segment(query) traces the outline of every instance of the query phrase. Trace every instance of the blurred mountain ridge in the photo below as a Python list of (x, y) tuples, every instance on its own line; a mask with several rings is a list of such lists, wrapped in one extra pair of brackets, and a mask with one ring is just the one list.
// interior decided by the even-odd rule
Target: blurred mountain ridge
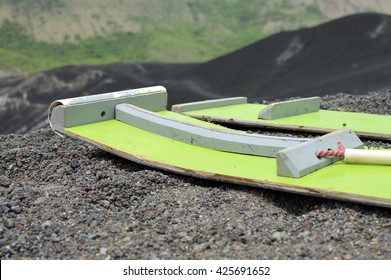
[(391, 2), (386, 0), (369, 1), (355, 0), (338, 1), (334, 0), (246, 0), (245, 5), (241, 0), (221, 1), (199, 0), (147, 0), (39, 0), (35, 1), (21, 0), (0, 0), (0, 76), (29, 73), (74, 64), (97, 64), (113, 62), (203, 62), (231, 52), (278, 32), (313, 26), (342, 16), (359, 12), (372, 12), (391, 13)]

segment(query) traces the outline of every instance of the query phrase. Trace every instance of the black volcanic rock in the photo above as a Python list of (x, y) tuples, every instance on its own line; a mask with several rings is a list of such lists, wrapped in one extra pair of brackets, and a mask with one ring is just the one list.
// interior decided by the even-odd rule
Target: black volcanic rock
[(0, 79), (0, 134), (23, 133), (42, 127), (47, 124), (46, 111), (50, 103), (56, 99), (115, 91), (126, 89), (157, 85), (164, 85), (169, 91), (169, 104), (217, 98), (237, 96), (247, 96), (250, 101), (281, 99), (296, 96), (321, 96), (343, 92), (358, 94), (391, 88), (391, 16), (371, 13), (349, 16), (316, 27), (276, 34), (232, 53), (228, 54), (205, 63), (193, 64), (131, 63), (119, 63), (91, 66), (69, 66), (25, 76)]
[[(205, 98), (220, 95), (229, 97), (243, 95), (253, 100), (284, 98), (294, 96), (309, 96), (330, 94), (342, 91), (353, 93), (363, 93), (373, 90), (390, 88), (391, 84), (391, 20), (390, 16), (375, 14), (359, 14), (337, 20), (312, 28), (280, 33), (262, 40), (235, 52), (200, 65), (180, 75), (177, 79), (189, 81), (198, 85)], [(186, 99), (194, 100), (199, 96)]]

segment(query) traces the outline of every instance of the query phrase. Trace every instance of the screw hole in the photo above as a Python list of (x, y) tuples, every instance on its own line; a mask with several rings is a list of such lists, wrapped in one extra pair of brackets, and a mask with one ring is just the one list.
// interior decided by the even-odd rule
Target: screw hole
[(101, 112), (101, 117), (104, 117), (106, 114), (106, 112), (104, 111)]

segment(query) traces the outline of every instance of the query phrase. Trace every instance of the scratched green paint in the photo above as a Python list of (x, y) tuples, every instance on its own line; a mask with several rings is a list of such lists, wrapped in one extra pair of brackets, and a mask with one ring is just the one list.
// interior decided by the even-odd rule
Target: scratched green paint
[(362, 195), (371, 197), (387, 199), (391, 201), (391, 166), (350, 165), (340, 162), (334, 164), (299, 179), (276, 177), (276, 164), (274, 158), (269, 158), (225, 152), (210, 149), (180, 142), (141, 130), (115, 120), (101, 122), (73, 127), (64, 129), (66, 133), (92, 141), (145, 159), (145, 160), (159, 162), (171, 166), (224, 175), (272, 182), (270, 184), (279, 183), (338, 192)]
[(356, 131), (368, 132), (372, 133), (391, 134), (391, 116), (387, 115), (381, 115), (362, 113), (345, 112), (324, 110), (320, 110), (316, 112), (294, 116), (273, 120), (259, 120), (258, 115), (261, 110), (266, 107), (266, 105), (256, 104), (240, 104), (234, 105), (186, 112), (186, 114), (199, 115), (222, 118), (250, 121), (258, 121), (264, 123), (270, 123), (301, 126), (316, 127), (331, 129), (339, 129), (350, 128)]

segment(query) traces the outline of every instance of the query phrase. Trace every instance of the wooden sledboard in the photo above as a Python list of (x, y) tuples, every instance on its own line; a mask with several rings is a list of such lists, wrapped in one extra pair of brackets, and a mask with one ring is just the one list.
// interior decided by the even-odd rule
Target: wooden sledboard
[[(276, 173), (276, 158), (271, 158), (220, 151), (177, 141), (130, 126), (115, 119), (105, 121), (65, 128), (62, 133), (91, 144), (99, 148), (127, 159), (152, 167), (195, 177), (282, 191), (292, 192), (307, 195), (354, 202), (391, 208), (391, 174), (390, 166), (350, 165), (342, 162), (338, 162), (324, 168), (299, 179), (279, 177)], [(158, 113), (169, 117), (185, 119), (190, 122), (197, 120), (166, 111), (159, 111)]]
[(365, 138), (370, 139), (391, 141), (391, 116), (363, 113), (322, 110), (315, 112), (271, 120), (258, 119), (259, 112), (264, 109), (267, 105), (257, 104), (243, 103), (233, 105), (214, 107), (215, 108), (194, 109), (190, 111), (183, 112), (183, 114), (199, 119), (213, 122), (225, 125), (230, 125), (264, 129), (271, 129), (288, 130), (319, 133), (328, 133), (336, 130), (348, 128), (353, 129), (358, 136)]

